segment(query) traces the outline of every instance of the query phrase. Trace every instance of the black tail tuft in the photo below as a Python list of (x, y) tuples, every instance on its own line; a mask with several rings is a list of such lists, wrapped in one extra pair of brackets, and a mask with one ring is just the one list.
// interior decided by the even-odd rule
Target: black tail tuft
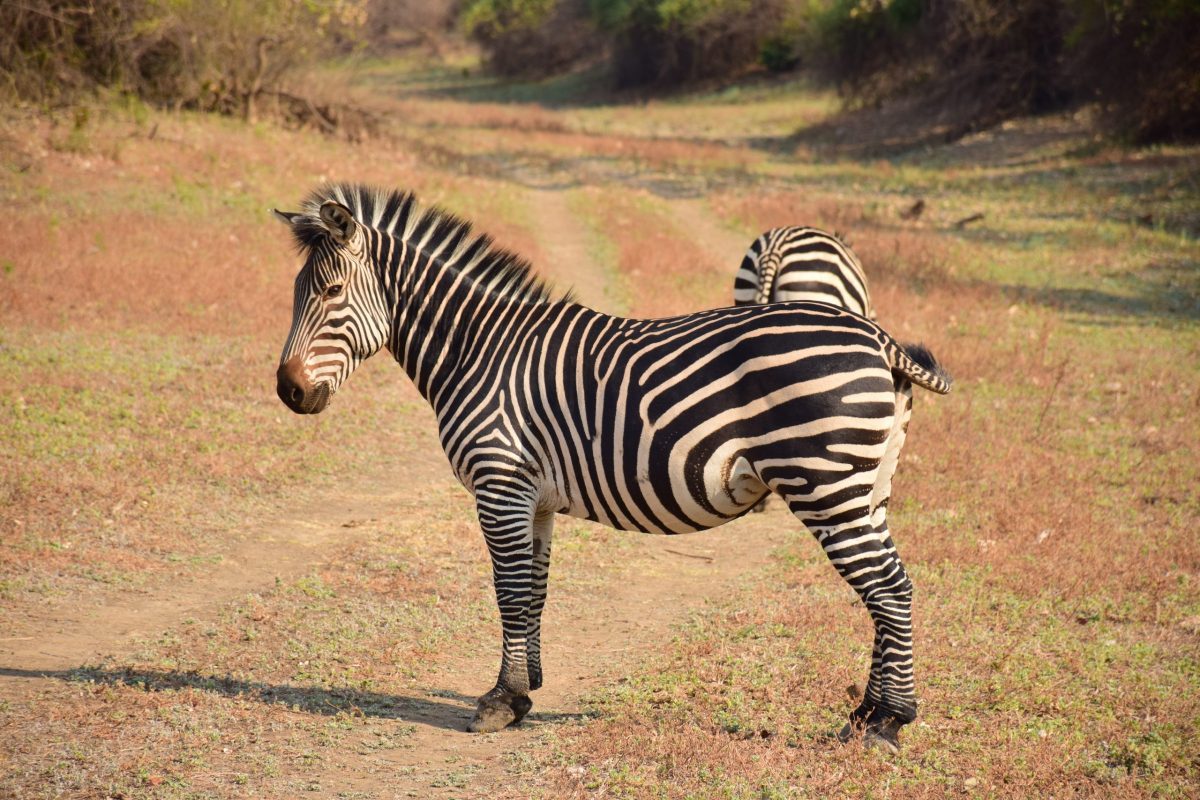
[(953, 379), (949, 372), (941, 365), (931, 351), (922, 343), (911, 344), (907, 343), (901, 345), (902, 350), (907, 354), (912, 361), (938, 378), (946, 385), (948, 392), (949, 386), (953, 384)]

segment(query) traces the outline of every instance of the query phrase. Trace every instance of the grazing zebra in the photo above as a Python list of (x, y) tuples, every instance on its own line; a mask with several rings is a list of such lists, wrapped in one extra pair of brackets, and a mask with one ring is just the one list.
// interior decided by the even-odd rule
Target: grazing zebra
[(720, 309), (667, 319), (639, 320), (612, 317), (550, 294), (525, 263), (445, 212), (421, 209), (410, 194), (339, 183), (318, 188), (296, 213), (276, 213), (289, 224), (306, 260), (294, 283), (294, 316), (276, 376), (280, 399), (296, 413), (319, 413), (360, 362), (386, 346), (435, 411), (442, 446), (457, 477), (473, 495), (490, 555), (503, 636), (500, 672), (494, 688), (480, 697), (469, 731), (494, 731), (520, 720), (532, 708), (529, 692), (542, 686), (540, 619), (545, 601), (554, 513), (596, 520), (620, 529), (670, 534), (709, 529), (743, 514), (770, 491), (779, 494), (816, 537), (838, 571), (861, 596), (875, 624), (874, 655), (864, 699), (843, 734), (864, 728), (868, 742), (896, 748), (898, 728), (916, 717), (911, 654), (910, 584), (886, 525), (886, 505), (911, 400), (911, 382), (944, 394), (951, 383), (925, 348), (900, 346), (872, 322), (824, 304), (802, 303)]
[(734, 302), (737, 306), (776, 302), (802, 300), (828, 303), (872, 319), (875, 314), (870, 302), (865, 275), (857, 258), (849, 246), (838, 237), (812, 227), (781, 227), (766, 231), (754, 241), (744, 257), (735, 279)]

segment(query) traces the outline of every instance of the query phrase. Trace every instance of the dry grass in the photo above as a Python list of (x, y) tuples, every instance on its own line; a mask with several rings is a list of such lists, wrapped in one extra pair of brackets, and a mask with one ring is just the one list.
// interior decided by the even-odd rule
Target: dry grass
[(732, 282), (729, 264), (722, 254), (709, 252), (697, 244), (671, 217), (669, 206), (659, 200), (641, 192), (588, 189), (580, 208), (590, 226), (611, 245), (611, 259), (628, 295), (628, 315), (649, 318), (677, 315), (691, 309), (712, 308), (730, 304), (728, 296)]

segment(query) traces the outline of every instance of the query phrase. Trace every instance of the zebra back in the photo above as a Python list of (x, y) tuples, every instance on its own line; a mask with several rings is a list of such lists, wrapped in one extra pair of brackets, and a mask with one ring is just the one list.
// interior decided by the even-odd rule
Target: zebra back
[(766, 231), (754, 241), (745, 256), (735, 279), (734, 302), (739, 306), (763, 303), (801, 300), (821, 302), (844, 308), (872, 319), (875, 314), (870, 302), (865, 275), (858, 259), (849, 246), (838, 236), (812, 227), (781, 227)]

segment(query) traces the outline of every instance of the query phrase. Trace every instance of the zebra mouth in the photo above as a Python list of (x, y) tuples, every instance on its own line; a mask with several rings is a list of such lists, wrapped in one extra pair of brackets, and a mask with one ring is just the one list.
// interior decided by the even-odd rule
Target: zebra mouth
[(332, 395), (329, 383), (322, 382), (315, 385), (312, 390), (305, 399), (304, 409), (299, 413), (312, 414), (319, 413), (325, 409)]
[(306, 391), (300, 387), (295, 385), (287, 386), (281, 382), (277, 388), (278, 395), (282, 401), (289, 409), (298, 414), (314, 414), (319, 413), (325, 409), (332, 395), (329, 384), (325, 381), (314, 385)]

